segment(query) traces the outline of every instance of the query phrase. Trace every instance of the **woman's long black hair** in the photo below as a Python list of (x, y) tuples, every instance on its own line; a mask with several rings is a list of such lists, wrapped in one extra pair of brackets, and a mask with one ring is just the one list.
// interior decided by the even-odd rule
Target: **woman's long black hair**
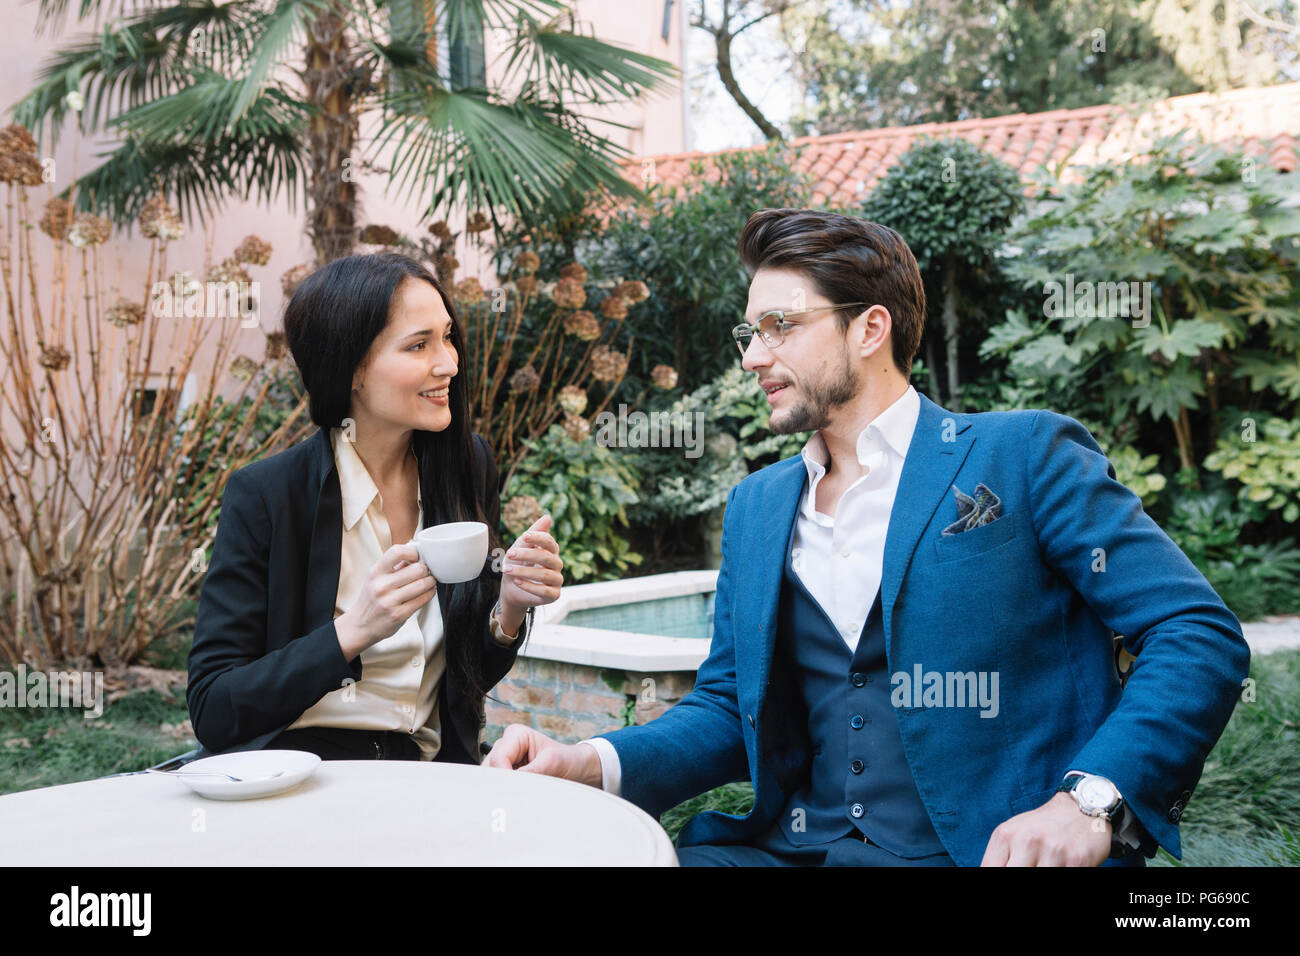
[[(309, 416), (320, 428), (342, 427), (349, 410), (354, 373), (386, 326), (397, 289), (406, 278), (429, 282), (441, 296), (451, 320), (452, 342), (457, 351), (459, 370), (449, 384), (450, 425), (440, 432), (415, 429), (412, 442), (419, 468), (419, 485), (424, 507), (424, 527), (455, 521), (479, 521), (488, 524), (490, 550), (499, 547), (498, 528), (486, 515), (477, 489), (488, 484), (488, 473), (480, 474), (469, 419), (469, 392), (465, 336), (451, 299), (431, 272), (409, 256), (391, 253), (348, 256), (331, 262), (309, 275), (299, 286), (285, 309), (284, 324), (286, 339), (309, 396)], [(444, 631), (448, 676), (457, 682), (468, 700), (482, 698), (481, 635), (501, 584), (489, 561), (477, 580), (451, 585)], [(497, 496), (497, 487), (486, 487), (487, 497)]]

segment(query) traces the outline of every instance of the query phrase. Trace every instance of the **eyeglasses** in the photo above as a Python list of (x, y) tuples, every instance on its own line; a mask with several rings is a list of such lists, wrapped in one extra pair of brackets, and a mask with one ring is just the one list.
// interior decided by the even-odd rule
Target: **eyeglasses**
[(765, 346), (770, 349), (776, 348), (783, 342), (785, 334), (792, 326), (786, 320), (788, 316), (799, 316), (818, 311), (833, 310), (873, 304), (862, 302), (854, 302), (827, 306), (819, 306), (806, 309), (789, 311), (773, 310), (763, 313), (754, 324), (743, 323), (734, 327), (731, 333), (743, 357), (755, 332), (757, 332)]

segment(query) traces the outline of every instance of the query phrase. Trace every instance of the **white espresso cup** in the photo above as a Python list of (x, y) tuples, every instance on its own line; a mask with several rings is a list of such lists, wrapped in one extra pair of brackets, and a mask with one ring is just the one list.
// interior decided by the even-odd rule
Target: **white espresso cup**
[(418, 550), (421, 560), (439, 583), (459, 583), (474, 580), (479, 576), (487, 559), (489, 543), (488, 526), (480, 522), (452, 522), (425, 528), (418, 532), (411, 542)]

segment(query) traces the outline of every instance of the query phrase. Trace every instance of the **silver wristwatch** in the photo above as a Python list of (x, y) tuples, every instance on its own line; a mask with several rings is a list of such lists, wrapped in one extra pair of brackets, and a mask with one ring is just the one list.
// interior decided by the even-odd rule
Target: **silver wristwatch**
[(1068, 792), (1079, 807), (1080, 811), (1089, 816), (1104, 818), (1113, 823), (1124, 802), (1118, 790), (1110, 780), (1098, 775), (1076, 772), (1068, 775), (1058, 788), (1058, 792)]

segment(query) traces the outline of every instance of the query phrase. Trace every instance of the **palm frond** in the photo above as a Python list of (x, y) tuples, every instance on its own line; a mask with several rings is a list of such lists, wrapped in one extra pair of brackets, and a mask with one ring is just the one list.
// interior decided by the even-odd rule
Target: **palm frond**
[(261, 98), (233, 130), (211, 141), (185, 138), (167, 142), (127, 138), (115, 149), (102, 155), (105, 161), (73, 185), (79, 207), (105, 213), (121, 226), (133, 222), (147, 199), (160, 192), (177, 202), (183, 218), (205, 220), (215, 216), (230, 196), (272, 202), (283, 194), (291, 210), (296, 208), (300, 191), (305, 183), (308, 164), (301, 131), (297, 125), (280, 125), (261, 115)]
[[(118, 116), (108, 124), (141, 141), (161, 143), (193, 139), (212, 143), (224, 137), (228, 129), (226, 120), (243, 89), (243, 80), (228, 78), (215, 73), (197, 73), (188, 86), (171, 94), (141, 105)], [(268, 86), (234, 124), (233, 131), (236, 136), (252, 138), (282, 129), (297, 131), (301, 136), (311, 109), (295, 95), (277, 86)]]
[(436, 20), (444, 26), (449, 43), (454, 44), (461, 42), (468, 34), (475, 33), (483, 27), (502, 30), (514, 30), (520, 17), (546, 18), (560, 16), (570, 12), (569, 5), (561, 0), (441, 0), (436, 7)]
[[(100, 127), (108, 115), (164, 95), (185, 84), (194, 65), (201, 63), (214, 71), (243, 60), (251, 50), (250, 16), (256, 11), (258, 0), (241, 0), (220, 6), (211, 0), (186, 0), (107, 27), (96, 37), (71, 43), (49, 59), (39, 72), (37, 85), (14, 108), (15, 120), (42, 137), (42, 121), (49, 117), (56, 138), (71, 107), (66, 98), (70, 92), (79, 92), (86, 101), (78, 121), (83, 131)], [(194, 49), (200, 37), (202, 50)]]
[(273, 69), (283, 64), (290, 55), (297, 56), (300, 52), (298, 47), (312, 19), (329, 9), (329, 0), (278, 0), (275, 8), (257, 17), (252, 27), (257, 37), (257, 51), (250, 62), (239, 92), (225, 113), (225, 120), (233, 124), (250, 105), (267, 83)]
[[(66, 20), (69, 4), (68, 0), (39, 0), (39, 6), (36, 29), (39, 34), (49, 29), (56, 32)], [(103, 14), (110, 16), (124, 8), (128, 0), (79, 0), (76, 19), (79, 22), (93, 15)], [(160, 3), (164, 0), (143, 0), (144, 3)], [(143, 4), (135, 3), (137, 7)]]
[(635, 98), (645, 93), (661, 91), (679, 72), (669, 62), (560, 27), (556, 21), (541, 22), (521, 14), (518, 33), (511, 44), (505, 85), (510, 86), (532, 81), (541, 84), (554, 96), (561, 91), (574, 94), (589, 104), (605, 103), (615, 99)]
[(634, 196), (638, 190), (619, 175), (614, 161), (626, 151), (588, 132), (578, 118), (557, 103), (523, 97), (513, 102), (498, 102), (484, 90), (446, 90), (432, 83), (427, 75), (404, 73), (400, 90), (392, 91), (383, 99), (386, 118), (376, 136), (375, 149), (395, 145), (391, 177), (401, 191), (427, 200), (428, 211), (463, 206), (524, 218), (547, 205), (553, 198), (577, 192)]

